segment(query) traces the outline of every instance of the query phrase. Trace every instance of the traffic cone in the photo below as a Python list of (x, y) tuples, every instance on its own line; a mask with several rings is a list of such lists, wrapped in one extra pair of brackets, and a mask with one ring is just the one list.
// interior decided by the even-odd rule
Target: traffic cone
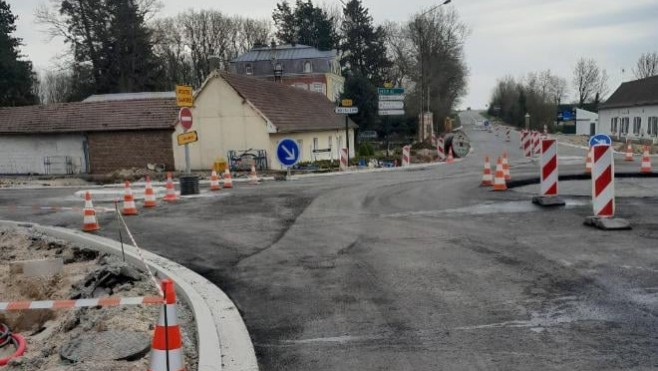
[(628, 142), (625, 156), (625, 161), (633, 161), (633, 148), (630, 142)]
[(486, 187), (494, 185), (493, 184), (493, 178), (492, 174), (490, 161), (489, 156), (486, 156), (485, 158), (483, 175), (482, 178), (481, 186), (486, 186)]
[(138, 214), (135, 203), (133, 194), (130, 185), (130, 181), (125, 181), (124, 194), (124, 206), (121, 212), (124, 216), (134, 215)]
[(504, 172), (503, 168), (502, 159), (500, 156), (497, 161), (495, 178), (494, 179), (493, 190), (496, 191), (506, 191), (507, 189)]
[(503, 168), (505, 179), (506, 181), (511, 180), (510, 167), (508, 160), (507, 152), (504, 152), (503, 155)]
[(224, 188), (229, 188), (227, 189), (233, 188), (232, 177), (232, 176), (228, 168), (226, 168), (224, 174)]
[(255, 167), (253, 164), (251, 167), (251, 170), (249, 176), (249, 184), (253, 185), (257, 185), (259, 182)]
[(642, 160), (641, 168), (640, 172), (643, 173), (651, 173), (652, 171), (651, 159), (649, 153), (649, 147), (645, 145)]
[(100, 228), (96, 215), (96, 212), (93, 205), (90, 192), (85, 192), (85, 205), (83, 213), (84, 214), (83, 221), (83, 232), (93, 232), (101, 229)]
[(219, 178), (216, 171), (212, 169), (210, 185), (210, 190), (213, 191), (217, 191), (221, 190), (221, 186), (219, 182)]
[(181, 371), (185, 370), (183, 355), (182, 338), (179, 324), (178, 323), (176, 307), (176, 296), (173, 281), (165, 279), (160, 282), (164, 293), (164, 304), (160, 311), (159, 319), (156, 326), (152, 343), (148, 371)]
[(452, 147), (450, 147), (449, 150), (448, 156), (446, 162), (448, 163), (452, 163), (454, 162), (454, 158), (453, 154)]
[(174, 186), (172, 178), (172, 173), (168, 171), (167, 175), (166, 186), (166, 193), (163, 199), (164, 201), (171, 202), (177, 201), (178, 199)]
[(145, 208), (149, 208), (156, 207), (157, 205), (156, 197), (152, 186), (150, 177), (148, 176), (146, 177), (145, 196), (145, 200), (143, 205)]
[(590, 149), (589, 148), (586, 159), (586, 164), (585, 171), (587, 174), (591, 174), (592, 170), (592, 150)]

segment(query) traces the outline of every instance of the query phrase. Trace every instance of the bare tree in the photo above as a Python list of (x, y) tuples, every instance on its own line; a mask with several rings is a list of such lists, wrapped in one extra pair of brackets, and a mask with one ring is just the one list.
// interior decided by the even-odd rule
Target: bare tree
[(40, 73), (38, 77), (38, 82), (36, 89), (41, 104), (61, 103), (70, 101), (74, 93), (73, 74), (68, 71), (47, 70)]
[(633, 71), (634, 74), (637, 79), (641, 79), (649, 77), (658, 75), (658, 53), (655, 52), (651, 53), (647, 52), (642, 54), (639, 58)]
[(607, 72), (599, 67), (594, 59), (590, 59), (580, 58), (573, 70), (573, 84), (576, 91), (578, 101), (581, 106), (586, 103), (598, 103), (609, 93), (608, 82), (609, 78)]

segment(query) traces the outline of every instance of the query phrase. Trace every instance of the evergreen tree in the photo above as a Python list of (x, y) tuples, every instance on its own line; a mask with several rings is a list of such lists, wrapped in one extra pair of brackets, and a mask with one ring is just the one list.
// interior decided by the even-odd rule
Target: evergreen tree
[(378, 112), (378, 92), (376, 87), (371, 83), (369, 79), (357, 72), (358, 73), (349, 74), (346, 78), (342, 98), (348, 99), (352, 99), (355, 106), (359, 108), (358, 114), (349, 116), (358, 125), (360, 130), (370, 130), (379, 129), (377, 125), (379, 121)]
[(16, 29), (15, 22), (17, 18), (11, 11), (9, 4), (5, 0), (0, 0), (0, 106), (15, 106), (35, 104), (37, 102), (37, 98), (33, 91), (35, 79), (35, 75), (33, 71), (31, 62), (21, 59), (19, 48), (21, 44), (21, 40), (11, 35)]
[(385, 76), (387, 69), (391, 67), (392, 63), (387, 57), (385, 42), (385, 30), (380, 26), (375, 28), (373, 25), (373, 20), (369, 13), (368, 9), (364, 8), (360, 0), (350, 0), (345, 6), (343, 10), (344, 20), (341, 28), (344, 38), (340, 48), (344, 55), (342, 63), (346, 70), (357, 72), (366, 77), (376, 86), (381, 86), (384, 82)]
[(315, 6), (311, 0), (296, 0), (294, 11), (286, 0), (277, 4), (273, 14), (273, 19), (277, 30), (276, 35), (279, 41), (283, 43), (295, 43), (312, 46), (322, 50), (329, 50), (337, 48), (339, 39), (334, 30), (333, 23), (333, 18), (328, 15), (322, 8)]

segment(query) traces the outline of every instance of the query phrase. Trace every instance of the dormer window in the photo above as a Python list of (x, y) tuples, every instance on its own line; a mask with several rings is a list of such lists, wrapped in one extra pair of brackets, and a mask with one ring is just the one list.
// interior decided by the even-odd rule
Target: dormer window
[(253, 75), (252, 65), (251, 64), (247, 64), (245, 67), (245, 71), (246, 75)]
[(312, 65), (310, 61), (305, 61), (304, 64), (304, 73), (312, 73)]

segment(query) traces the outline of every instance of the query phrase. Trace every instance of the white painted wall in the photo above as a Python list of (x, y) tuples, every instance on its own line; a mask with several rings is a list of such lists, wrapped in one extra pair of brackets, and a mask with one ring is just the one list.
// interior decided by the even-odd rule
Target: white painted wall
[[(220, 158), (227, 159), (227, 151), (234, 150), (241, 152), (249, 149), (258, 150), (267, 150), (269, 156), (270, 148), (270, 143), (268, 131), (268, 123), (247, 102), (240, 97), (230, 85), (220, 78), (211, 79), (205, 89), (195, 98), (195, 106), (192, 110), (193, 114), (193, 126), (191, 130), (196, 130), (200, 140), (195, 143), (189, 144), (191, 164), (192, 169), (201, 170), (211, 169), (214, 162)], [(173, 136), (175, 168), (180, 171), (185, 169), (184, 147), (177, 144), (177, 135), (183, 132), (182, 127), (178, 124)]]
[[(344, 129), (290, 134), (276, 134), (274, 126), (263, 118), (254, 107), (237, 94), (233, 88), (221, 78), (213, 78), (195, 99), (195, 106), (192, 110), (193, 114), (193, 126), (191, 130), (197, 130), (199, 142), (189, 144), (191, 168), (195, 170), (210, 170), (214, 162), (221, 158), (226, 159), (228, 151), (234, 150), (240, 153), (250, 149), (267, 151), (268, 165), (271, 169), (282, 169), (276, 158), (276, 147), (280, 139), (288, 137), (302, 142), (302, 157), (300, 161), (310, 161), (323, 159), (338, 158), (338, 141), (345, 136)], [(183, 132), (182, 127), (177, 125), (172, 140), (176, 170), (185, 170), (184, 146), (177, 146), (177, 136)], [(313, 138), (318, 138), (318, 148), (328, 148), (329, 136), (332, 136), (332, 153), (312, 155)], [(354, 156), (354, 130), (350, 128), (350, 156)], [(343, 147), (346, 141), (341, 139)]]
[[(620, 135), (626, 137), (635, 138), (652, 139), (656, 140), (658, 136), (656, 133), (648, 134), (649, 117), (658, 117), (658, 105), (653, 106), (636, 107), (619, 109), (603, 109), (599, 111), (599, 118), (598, 131), (610, 135), (616, 136)], [(620, 132), (621, 127), (620, 123), (624, 117), (627, 117), (629, 122), (629, 128), (628, 133)], [(633, 124), (635, 116), (641, 118), (640, 133), (633, 133)], [(611, 129), (611, 120), (618, 117), (617, 131), (613, 133)]]
[[(276, 149), (279, 142), (286, 137), (294, 140), (301, 145), (302, 150), (300, 162), (306, 162), (320, 160), (338, 160), (340, 148), (346, 146), (344, 129), (342, 130), (318, 131), (302, 133), (278, 134), (272, 134), (270, 137), (270, 150), (267, 151), (274, 156), (273, 162), (270, 162), (270, 168), (275, 169), (284, 169), (276, 159)], [(350, 158), (353, 158), (355, 154), (354, 141), (354, 130), (349, 128), (350, 144)], [(327, 153), (313, 153), (315, 139), (317, 139), (317, 149), (326, 149), (331, 148), (331, 151)]]
[(598, 121), (599, 115), (596, 113), (580, 109), (576, 109), (576, 119), (577, 117), (576, 126), (576, 134), (581, 135), (590, 136), (590, 128), (592, 123), (596, 123)]
[[(0, 174), (47, 174), (62, 175), (67, 174), (67, 170), (74, 174), (85, 173), (87, 168), (84, 147), (84, 136), (80, 134), (40, 135), (0, 135)], [(48, 157), (50, 161), (50, 166), (45, 164)], [(67, 168), (67, 156), (70, 164)]]

